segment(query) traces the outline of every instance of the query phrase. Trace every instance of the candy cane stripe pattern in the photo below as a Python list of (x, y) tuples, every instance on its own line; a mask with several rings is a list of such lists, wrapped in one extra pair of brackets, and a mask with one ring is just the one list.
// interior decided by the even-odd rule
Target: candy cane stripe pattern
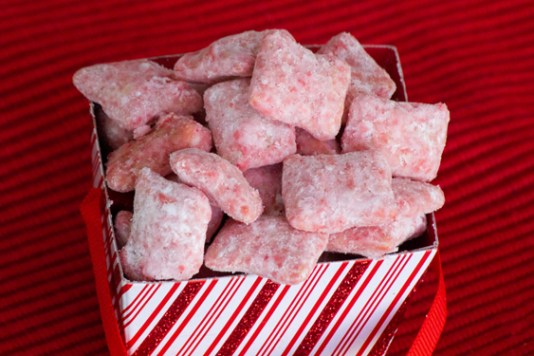
[(125, 332), (125, 340), (129, 353), (138, 355), (149, 354), (257, 355), (290, 354), (332, 355), (363, 354), (370, 351), (434, 257), (436, 250), (424, 250), (413, 253), (390, 255), (378, 260), (360, 260), (318, 264), (306, 281), (297, 285), (281, 285), (264, 278), (252, 275), (240, 275), (176, 283), (169, 282), (152, 285), (131, 282), (122, 286), (123, 293), (120, 302), (120, 313)]

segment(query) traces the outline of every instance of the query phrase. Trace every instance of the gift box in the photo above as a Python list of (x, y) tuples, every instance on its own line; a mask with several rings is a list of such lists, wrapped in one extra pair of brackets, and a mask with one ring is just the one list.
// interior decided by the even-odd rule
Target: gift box
[[(108, 343), (112, 353), (192, 355), (245, 355), (320, 354), (327, 355), (366, 354), (386, 351), (395, 333), (385, 331), (437, 253), (438, 239), (434, 214), (427, 215), (428, 229), (423, 235), (404, 244), (397, 253), (387, 255), (379, 259), (368, 259), (353, 255), (324, 253), (308, 279), (297, 285), (281, 285), (255, 275), (215, 273), (204, 268), (190, 281), (133, 282), (124, 277), (118, 256), (118, 249), (113, 230), (113, 216), (124, 207), (127, 197), (107, 189), (104, 176), (104, 159), (108, 150), (99, 140), (97, 122), (102, 112), (97, 104), (91, 104), (91, 112), (95, 125), (91, 138), (94, 189), (85, 201), (84, 216), (88, 225), (89, 241), (94, 267), (101, 312)], [(398, 54), (394, 46), (366, 46), (366, 50), (391, 76), (397, 86), (394, 100), (408, 100)], [(178, 56), (169, 56), (154, 60), (171, 68)]]

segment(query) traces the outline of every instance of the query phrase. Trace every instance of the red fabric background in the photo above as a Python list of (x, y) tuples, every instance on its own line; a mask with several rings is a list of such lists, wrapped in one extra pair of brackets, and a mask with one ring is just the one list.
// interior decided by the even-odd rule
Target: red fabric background
[[(394, 44), (399, 50), (411, 101), (446, 102), (451, 112), (448, 142), (437, 182), (444, 188), (448, 203), (437, 214), (445, 279), (447, 284), (449, 319), (435, 354), (503, 354), (534, 354), (534, 100), (534, 4), (530, 1), (468, 1), (455, 3), (432, 1), (405, 2), (395, 1), (356, 2), (352, 1), (257, 1), (231, 0), (223, 2), (185, 1), (50, 1), (0, 1), (0, 353), (103, 354), (107, 352), (98, 310), (85, 232), (78, 208), (91, 180), (89, 141), (91, 127), (86, 100), (71, 86), (71, 74), (80, 67), (100, 62), (163, 55), (196, 49), (219, 37), (247, 29), (286, 28), (302, 43), (321, 43), (340, 31), (350, 31), (364, 43)], [(432, 297), (432, 288), (422, 288), (411, 305), (392, 351), (401, 354), (405, 352)]]

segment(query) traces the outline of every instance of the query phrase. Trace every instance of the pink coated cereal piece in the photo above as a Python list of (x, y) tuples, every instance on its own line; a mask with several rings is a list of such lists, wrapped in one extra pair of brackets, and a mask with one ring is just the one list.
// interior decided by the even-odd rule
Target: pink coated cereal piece
[(435, 178), (441, 161), (441, 156), (446, 142), (447, 128), (449, 120), (449, 112), (445, 104), (430, 104), (398, 102), (366, 95), (359, 97), (352, 102), (346, 127), (342, 137), (342, 151), (347, 152), (365, 149), (378, 150), (385, 156), (391, 167), (393, 176), (408, 177), (425, 181), (429, 181)]
[(292, 155), (285, 160), (283, 167), (282, 191), (286, 214), (289, 223), (295, 228), (306, 231), (316, 231), (330, 233), (340, 232), (355, 226), (372, 226), (377, 225), (394, 215), (394, 198), (391, 186), (391, 171), (385, 159), (378, 153), (370, 151), (363, 151), (337, 155), (320, 155), (310, 156)]
[(133, 213), (129, 211), (119, 211), (116, 216), (114, 221), (115, 235), (117, 242), (119, 248), (125, 245), (130, 235), (132, 219)]
[(261, 198), (258, 191), (250, 186), (240, 170), (229, 162), (216, 154), (206, 152), (193, 148), (177, 151), (171, 154), (170, 159), (171, 168), (181, 181), (198, 188), (204, 192), (214, 200), (225, 213), (236, 220), (248, 224), (256, 220), (261, 214), (263, 209)]
[(206, 119), (213, 135), (213, 139), (219, 155), (231, 162), (242, 170), (273, 164), (280, 162), (287, 156), (296, 152), (295, 129), (287, 124), (266, 119), (248, 104), (250, 80), (246, 79), (238, 79), (217, 84), (208, 89), (204, 96), (206, 111)]
[(177, 76), (189, 81), (207, 83), (212, 83), (230, 77), (250, 77), (252, 73), (260, 41), (264, 36), (267, 31), (258, 32), (256, 31), (247, 31), (245, 32), (221, 38), (212, 43), (207, 47), (195, 52), (185, 54), (179, 58), (174, 67)]
[(208, 268), (218, 271), (235, 272), (244, 272), (262, 276), (282, 284), (297, 284), (303, 282), (310, 274), (315, 266), (318, 259), (326, 247), (328, 240), (328, 234), (306, 232), (293, 229), (282, 216), (270, 216), (264, 215), (250, 225), (246, 225), (233, 221), (229, 221), (225, 224), (208, 249), (205, 256), (205, 263)]
[(340, 33), (332, 38), (323, 46), (317, 52), (321, 54), (330, 54), (341, 60), (346, 62), (351, 68), (351, 79), (349, 89), (347, 94), (350, 99), (354, 98), (359, 93), (371, 94), (388, 99), (392, 96), (396, 89), (395, 83), (384, 69), (378, 65), (374, 59), (368, 54), (358, 40), (348, 33)]
[(363, 226), (351, 228), (339, 233), (329, 235), (329, 241), (326, 251), (335, 252), (357, 254), (370, 258), (378, 258), (388, 253), (396, 252), (400, 244), (408, 239), (421, 235), (426, 230), (426, 219), (425, 215), (419, 215), (412, 217), (403, 216), (381, 226)]
[(82, 94), (92, 101), (99, 103), (108, 116), (124, 129), (132, 131), (139, 127), (150, 123), (160, 114), (164, 112), (174, 112), (180, 114), (189, 114), (202, 110), (202, 97), (185, 82), (174, 78), (174, 72), (154, 62), (147, 60), (134, 60), (105, 64), (100, 64), (83, 68), (76, 72), (73, 78), (74, 84)]
[(125, 247), (119, 251), (120, 259), (126, 276), (132, 280), (165, 280), (169, 279), (182, 280), (188, 279), (198, 272), (203, 262), (204, 246), (207, 228), (211, 213), (209, 202), (206, 196), (198, 190), (179, 183), (175, 183), (165, 179), (153, 172), (148, 168), (144, 168), (140, 173), (137, 181), (134, 200), (134, 212), (130, 236)]
[(276, 165), (265, 166), (246, 170), (243, 174), (246, 179), (251, 186), (259, 191), (264, 207), (264, 214), (279, 215), (283, 214), (284, 209), (282, 197), (282, 164), (274, 164)]
[(196, 147), (208, 152), (212, 146), (211, 132), (188, 116), (179, 116), (175, 114), (168, 114), (159, 120), (153, 131), (137, 140), (129, 142), (110, 154), (108, 158), (106, 173), (107, 186), (116, 191), (127, 192), (134, 189), (137, 175), (142, 168), (148, 167), (162, 176), (170, 173), (169, 154), (183, 148)]
[(345, 98), (350, 80), (350, 67), (345, 63), (331, 56), (317, 55), (297, 43), (287, 31), (277, 30), (266, 35), (261, 42), (257, 57), (251, 82), (251, 93), (249, 101), (254, 108), (268, 118), (303, 128), (319, 140), (327, 140), (335, 138), (340, 128)]
[(133, 138), (137, 140), (138, 139), (152, 131), (152, 127), (149, 125), (143, 125), (141, 126), (136, 128), (133, 132)]
[[(210, 242), (212, 238), (220, 227), (224, 217), (224, 213), (215, 200), (211, 196), (207, 196), (210, 203), (211, 213), (211, 218), (207, 228), (206, 237), (206, 242)], [(171, 175), (166, 176), (166, 179), (178, 183), (184, 183), (173, 173), (169, 174)]]
[(297, 127), (295, 131), (296, 135), (297, 153), (304, 155), (329, 154), (337, 154), (340, 150), (338, 142), (334, 139), (325, 141), (321, 141), (315, 138), (305, 130), (298, 128)]
[(395, 197), (396, 203), (400, 210), (406, 214), (413, 216), (430, 213), (439, 209), (444, 205), (445, 199), (444, 194), (440, 187), (425, 182), (417, 181), (405, 178), (392, 178), (392, 187)]
[(330, 252), (335, 252), (357, 254), (370, 258), (378, 258), (388, 253), (396, 251), (396, 244), (395, 240), (388, 236), (387, 232), (382, 226), (361, 226), (359, 227), (354, 227), (338, 233), (332, 234), (329, 237), (329, 241), (326, 250)]
[(416, 237), (421, 235), (425, 231), (427, 227), (427, 222), (426, 215), (422, 214), (409, 215), (405, 214), (399, 214), (391, 223), (386, 226), (387, 231), (389, 235), (395, 242), (397, 246), (401, 244), (405, 241)]

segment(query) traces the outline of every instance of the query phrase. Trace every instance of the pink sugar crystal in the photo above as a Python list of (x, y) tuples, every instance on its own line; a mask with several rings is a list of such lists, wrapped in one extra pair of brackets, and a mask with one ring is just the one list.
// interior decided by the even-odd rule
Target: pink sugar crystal
[(352, 102), (346, 127), (342, 137), (342, 149), (344, 153), (364, 149), (379, 150), (386, 158), (391, 167), (394, 176), (409, 177), (425, 181), (429, 181), (435, 178), (441, 161), (441, 156), (446, 142), (447, 128), (449, 120), (449, 112), (445, 104), (430, 104), (397, 102), (372, 96), (360, 96)]
[(250, 80), (246, 79), (238, 79), (217, 84), (208, 89), (205, 93), (204, 98), (206, 110), (206, 119), (213, 135), (213, 140), (219, 154), (242, 170), (273, 164), (280, 162), (287, 156), (296, 152), (295, 129), (287, 124), (266, 119), (248, 104)]
[(126, 276), (132, 280), (164, 280), (168, 279), (185, 280), (190, 278), (199, 271), (203, 261), (204, 247), (206, 232), (211, 213), (209, 202), (206, 196), (198, 190), (179, 183), (175, 183), (165, 179), (153, 172), (148, 168), (144, 168), (140, 173), (136, 185), (134, 201), (134, 212), (130, 236), (125, 246), (119, 252), (122, 265)]
[(388, 99), (392, 96), (396, 89), (395, 83), (384, 69), (378, 65), (374, 59), (368, 54), (358, 40), (348, 33), (341, 33), (329, 39), (328, 43), (321, 47), (317, 53), (322, 54), (330, 54), (341, 60), (346, 62), (351, 68), (351, 80), (347, 95), (350, 99), (348, 104), (359, 93), (371, 94)]
[(205, 256), (205, 263), (208, 268), (218, 271), (237, 272), (244, 272), (262, 276), (282, 284), (297, 284), (303, 282), (310, 274), (315, 266), (317, 261), (327, 244), (328, 240), (327, 234), (305, 232), (293, 229), (282, 216), (268, 216), (264, 215), (250, 225), (246, 225), (233, 221), (229, 221), (225, 224), (208, 249)]
[(263, 209), (261, 198), (258, 191), (250, 186), (240, 170), (229, 162), (218, 155), (193, 148), (177, 151), (171, 154), (170, 159), (171, 167), (181, 181), (198, 188), (204, 192), (214, 200), (224, 212), (234, 219), (247, 224), (256, 220), (261, 214)]
[(282, 164), (276, 164), (274, 165), (266, 166), (250, 169), (244, 172), (243, 173), (245, 178), (252, 187), (258, 190), (262, 200), (264, 208), (264, 214), (279, 215), (283, 214), (284, 210), (281, 189), (282, 191)]
[(377, 225), (394, 215), (394, 198), (391, 186), (391, 172), (385, 159), (379, 153), (368, 151), (362, 151), (339, 155), (320, 155), (310, 156), (292, 155), (285, 160), (283, 167), (282, 191), (287, 219), (293, 227), (301, 230), (334, 233), (343, 231), (354, 226), (370, 226)]
[(99, 103), (108, 116), (124, 129), (132, 131), (153, 121), (159, 115), (164, 112), (174, 112), (180, 114), (189, 114), (202, 110), (202, 97), (185, 82), (174, 78), (174, 72), (148, 60), (134, 60), (105, 64), (100, 64), (83, 68), (76, 72), (73, 78), (74, 84), (80, 92), (90, 100)]
[(115, 231), (115, 235), (119, 248), (125, 245), (128, 239), (130, 234), (132, 218), (133, 214), (129, 211), (119, 211), (116, 215), (114, 225)]
[(261, 42), (257, 57), (251, 82), (251, 93), (249, 101), (254, 108), (268, 118), (303, 128), (319, 140), (327, 140), (335, 138), (340, 128), (345, 98), (350, 79), (350, 69), (347, 64), (333, 57), (317, 55), (297, 43), (293, 37), (285, 30), (277, 30), (266, 35)]
[(298, 128), (297, 127), (295, 131), (296, 135), (297, 153), (304, 155), (329, 154), (337, 154), (340, 150), (339, 145), (335, 139), (328, 140), (324, 141), (319, 140), (315, 138), (305, 130)]
[(119, 192), (127, 192), (134, 189), (137, 175), (142, 168), (148, 167), (162, 176), (170, 173), (169, 154), (182, 148), (195, 147), (207, 151), (212, 147), (211, 132), (188, 116), (180, 116), (173, 114), (168, 114), (161, 118), (153, 131), (137, 140), (129, 142), (110, 154), (108, 158), (106, 173), (107, 184), (112, 189)]
[(207, 83), (212, 83), (230, 77), (251, 77), (260, 41), (268, 31), (256, 32), (258, 31), (247, 31), (245, 32), (228, 36), (217, 40), (206, 47), (196, 52), (188, 53), (179, 58), (174, 67), (177, 76), (189, 81)]

